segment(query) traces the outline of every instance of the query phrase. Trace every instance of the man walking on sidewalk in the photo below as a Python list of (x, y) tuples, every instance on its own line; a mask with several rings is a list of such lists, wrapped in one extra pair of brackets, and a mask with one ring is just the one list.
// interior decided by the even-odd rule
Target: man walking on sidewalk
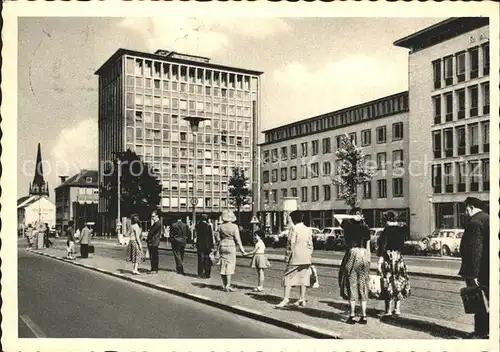
[(74, 223), (72, 219), (71, 222), (70, 220), (66, 229), (67, 241), (67, 259), (75, 259), (73, 255), (74, 253), (75, 232), (74, 227), (73, 229)]
[(159, 217), (156, 210), (152, 212), (151, 219), (153, 224), (151, 228), (148, 233), (147, 239), (148, 249), (150, 255), (151, 267), (151, 274), (158, 274), (159, 264), (159, 259), (158, 248), (160, 243), (161, 231), (161, 225)]
[(183, 223), (180, 216), (175, 223), (171, 227), (170, 234), (171, 244), (176, 266), (176, 270), (178, 274), (184, 275), (183, 261), (185, 248), (188, 236), (190, 231), (187, 224)]
[(196, 225), (197, 240), (196, 243), (198, 262), (198, 277), (203, 278), (210, 278), (212, 265), (209, 254), (213, 249), (214, 245), (213, 240), (213, 235), (211, 227), (208, 221), (208, 216), (204, 214), (202, 217), (202, 221)]
[[(462, 259), (462, 265), (459, 273), (465, 280), (467, 286), (472, 287), (479, 286), (483, 287), (487, 298), (489, 301), (489, 276), (490, 272), (489, 251), (489, 216), (486, 212), (482, 211), (484, 205), (482, 201), (474, 197), (468, 197), (465, 201), (465, 213), (469, 218), (460, 245), (460, 251)], [(474, 315), (474, 331), (470, 337), (473, 338), (488, 338), (489, 334), (489, 313), (479, 313)]]

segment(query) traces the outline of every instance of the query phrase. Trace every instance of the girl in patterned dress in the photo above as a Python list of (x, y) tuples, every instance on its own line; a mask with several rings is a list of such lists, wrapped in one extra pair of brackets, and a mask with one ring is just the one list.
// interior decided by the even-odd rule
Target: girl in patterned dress
[[(410, 282), (405, 263), (401, 254), (404, 247), (406, 229), (403, 223), (395, 222), (395, 214), (389, 213), (386, 218), (386, 226), (380, 236), (378, 250), (377, 254), (379, 258), (378, 267), (378, 271), (382, 278), (381, 296), (385, 301), (385, 315), (393, 314), (397, 316), (401, 314), (401, 300), (410, 296), (411, 290)], [(395, 309), (391, 311), (393, 301)]]
[(138, 266), (141, 260), (142, 252), (142, 242), (141, 244), (142, 231), (138, 224), (139, 220), (137, 213), (131, 216), (131, 225), (129, 231), (130, 240), (128, 247), (128, 256), (127, 260), (132, 262), (133, 267), (132, 271), (133, 275), (139, 275)]
[(245, 254), (249, 255), (253, 255), (250, 265), (250, 267), (255, 268), (257, 272), (258, 279), (258, 283), (254, 290), (256, 292), (262, 292), (265, 277), (264, 274), (264, 269), (269, 268), (270, 264), (265, 254), (266, 246), (262, 240), (263, 232), (260, 230), (254, 233), (253, 237), (253, 241), (255, 246), (253, 250)]

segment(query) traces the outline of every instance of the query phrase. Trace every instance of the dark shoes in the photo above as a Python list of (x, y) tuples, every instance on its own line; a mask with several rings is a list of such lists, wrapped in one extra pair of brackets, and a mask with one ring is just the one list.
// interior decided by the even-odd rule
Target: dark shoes
[(350, 316), (346, 321), (346, 323), (350, 325), (354, 325), (356, 322), (354, 318), (354, 316)]
[[(352, 325), (356, 324), (356, 321), (354, 316), (350, 316), (346, 321), (347, 324)], [(361, 317), (357, 323), (364, 325), (368, 324), (367, 323), (367, 317), (365, 316), (363, 317)]]
[(359, 324), (366, 325), (367, 323), (367, 318), (365, 315), (363, 318), (362, 316), (358, 322)]

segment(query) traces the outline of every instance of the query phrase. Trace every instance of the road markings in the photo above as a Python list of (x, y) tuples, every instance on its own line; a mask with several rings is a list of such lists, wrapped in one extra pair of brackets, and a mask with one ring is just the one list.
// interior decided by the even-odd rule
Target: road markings
[(30, 317), (26, 315), (24, 315), (20, 316), (21, 319), (37, 338), (46, 338), (46, 336), (40, 328), (32, 321)]

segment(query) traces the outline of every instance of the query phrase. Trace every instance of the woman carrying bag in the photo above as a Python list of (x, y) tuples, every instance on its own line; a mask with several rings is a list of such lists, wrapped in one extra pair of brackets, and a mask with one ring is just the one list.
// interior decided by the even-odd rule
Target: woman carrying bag
[(142, 231), (138, 224), (139, 220), (137, 213), (131, 216), (130, 225), (128, 229), (127, 229), (130, 239), (127, 250), (128, 255), (127, 260), (132, 263), (132, 275), (139, 275), (140, 273), (138, 270), (139, 262), (141, 261), (142, 253), (142, 242), (141, 244), (142, 236)]

